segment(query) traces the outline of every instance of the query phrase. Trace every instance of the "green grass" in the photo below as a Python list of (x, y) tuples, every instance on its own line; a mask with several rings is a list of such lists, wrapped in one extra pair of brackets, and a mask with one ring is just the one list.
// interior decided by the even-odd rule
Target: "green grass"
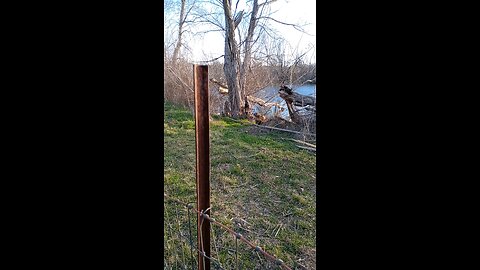
[[(316, 253), (316, 156), (306, 151), (298, 149), (293, 142), (285, 140), (289, 135), (285, 133), (252, 134), (254, 130), (245, 121), (237, 122), (227, 118), (215, 117), (210, 123), (211, 181), (211, 215), (218, 221), (242, 233), (247, 239), (280, 258), (293, 269), (306, 269), (299, 266), (298, 262), (309, 269), (315, 269)], [(196, 202), (195, 183), (195, 123), (191, 112), (187, 109), (165, 104), (164, 139), (164, 185), (165, 193), (182, 201)], [(190, 251), (186, 242), (188, 238), (188, 223), (186, 217), (186, 209), (167, 201), (164, 206), (165, 212), (165, 261), (167, 269), (184, 269), (180, 265), (189, 264)], [(234, 253), (235, 243), (233, 237), (217, 226), (213, 225), (212, 256), (218, 258), (224, 269), (234, 269), (235, 263)], [(270, 269), (265, 263), (261, 266), (258, 258), (244, 243), (239, 242), (239, 260), (243, 269)], [(191, 222), (194, 242), (196, 242), (195, 224), (196, 220), (192, 218)]]

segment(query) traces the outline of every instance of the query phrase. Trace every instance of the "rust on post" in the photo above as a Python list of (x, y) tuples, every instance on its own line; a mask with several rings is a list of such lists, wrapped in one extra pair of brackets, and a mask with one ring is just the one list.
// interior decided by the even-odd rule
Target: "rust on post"
[[(206, 211), (210, 206), (210, 182), (209, 184), (210, 170), (209, 141), (209, 104), (208, 81), (208, 66), (204, 65), (194, 65), (194, 84), (195, 106), (196, 159), (196, 172), (197, 206), (198, 211), (210, 215), (210, 210)], [(202, 217), (200, 213), (197, 214), (198, 235), (197, 240), (199, 253), (198, 254), (198, 270), (210, 270), (210, 260), (205, 258), (199, 251), (204, 251), (204, 255), (210, 257), (210, 221)]]

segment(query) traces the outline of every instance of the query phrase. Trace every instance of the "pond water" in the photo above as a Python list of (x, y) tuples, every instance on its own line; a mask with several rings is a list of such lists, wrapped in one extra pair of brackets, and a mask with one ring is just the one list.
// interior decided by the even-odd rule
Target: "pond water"
[[(287, 107), (285, 102), (279, 95), (278, 91), (280, 88), (280, 86), (270, 86), (261, 90), (254, 94), (254, 96), (268, 102), (278, 103), (281, 107), (273, 106), (267, 109), (254, 103), (253, 112), (257, 112), (266, 115), (267, 117), (271, 117), (277, 114), (281, 117), (285, 119), (290, 120)], [(303, 95), (311, 96), (316, 98), (316, 84), (307, 84), (303, 85), (294, 85), (290, 87), (293, 91)], [(300, 108), (299, 114), (307, 113), (308, 111)]]

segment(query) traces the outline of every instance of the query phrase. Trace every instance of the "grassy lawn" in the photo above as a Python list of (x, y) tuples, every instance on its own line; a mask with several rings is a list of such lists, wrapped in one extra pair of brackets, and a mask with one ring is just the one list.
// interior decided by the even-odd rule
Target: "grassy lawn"
[[(213, 218), (241, 233), (250, 241), (260, 246), (268, 252), (277, 256), (293, 269), (315, 269), (316, 253), (316, 159), (315, 155), (296, 147), (294, 143), (284, 139), (289, 137), (289, 133), (260, 132), (251, 126), (224, 118), (215, 117), (210, 124), (211, 182), (211, 214)], [(164, 188), (166, 194), (181, 201), (196, 202), (195, 181), (195, 124), (193, 116), (188, 109), (165, 104), (164, 136)], [(165, 229), (165, 269), (186, 269), (184, 265), (190, 266), (190, 251), (188, 243), (187, 209), (166, 200), (164, 205)], [(218, 259), (223, 269), (235, 269), (235, 241), (233, 237), (218, 226), (212, 225), (212, 256)], [(264, 258), (260, 258), (243, 243), (238, 241), (238, 256), (241, 269), (274, 269), (273, 264), (267, 264)], [(196, 244), (196, 219), (192, 217), (191, 221), (194, 244)]]

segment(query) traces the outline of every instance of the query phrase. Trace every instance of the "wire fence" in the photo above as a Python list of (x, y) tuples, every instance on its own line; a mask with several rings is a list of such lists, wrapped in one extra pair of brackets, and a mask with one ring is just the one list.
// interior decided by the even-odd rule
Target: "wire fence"
[[(284, 261), (271, 254), (252, 242), (246, 239), (244, 235), (221, 223), (216, 220), (209, 215), (199, 211), (194, 207), (195, 203), (187, 203), (171, 197), (164, 193), (165, 202), (169, 202), (174, 204), (174, 216), (170, 217), (167, 211), (163, 211), (167, 215), (164, 220), (173, 220), (166, 222), (165, 231), (165, 247), (164, 270), (176, 269), (195, 270), (198, 266), (197, 254), (210, 261), (212, 269), (233, 269), (237, 270), (244, 269), (275, 269), (292, 270)], [(208, 221), (215, 226), (211, 226), (212, 250), (210, 256), (206, 255), (203, 247), (199, 247), (195, 240), (199, 232), (202, 238), (201, 228), (198, 232), (194, 222), (190, 220), (198, 215), (201, 217), (201, 227), (207, 219)], [(234, 243), (234, 247), (230, 247), (225, 243), (220, 243), (219, 237), (225, 234), (231, 234)], [(239, 246), (240, 242), (244, 247), (244, 251), (247, 251), (249, 260), (239, 259)], [(220, 254), (223, 254), (224, 259), (220, 259)], [(295, 269), (306, 269), (303, 266)], [(230, 258), (226, 258), (225, 255), (230, 255)], [(184, 215), (183, 221), (182, 225), (182, 215)], [(207, 212), (212, 209), (208, 209), (204, 212)]]

